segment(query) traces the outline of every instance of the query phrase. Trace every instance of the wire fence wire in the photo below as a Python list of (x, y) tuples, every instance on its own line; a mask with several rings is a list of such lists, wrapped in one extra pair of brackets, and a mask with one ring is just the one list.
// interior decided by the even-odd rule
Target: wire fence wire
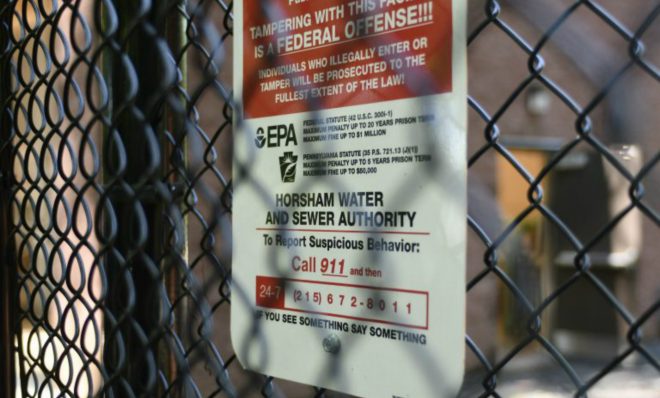
[[(229, 343), (229, 311), (233, 287), (231, 282), (232, 134), (232, 72), (233, 24), (232, 3), (219, 0), (70, 0), (9, 0), (0, 4), (0, 242), (2, 253), (3, 394), (24, 397), (152, 397), (339, 396), (323, 389), (278, 380), (242, 370)], [(648, 293), (635, 304), (628, 303), (598, 272), (593, 256), (602, 242), (624, 239), (615, 230), (629, 218), (641, 216), (647, 238), (658, 237), (658, 136), (655, 125), (658, 102), (658, 1), (639, 2), (636, 18), (619, 19), (617, 3), (589, 1), (498, 1), (470, 2), (470, 154), (468, 161), (470, 177), (470, 257), (482, 259), (469, 267), (468, 307), (488, 313), (469, 317), (466, 347), (475, 378), (466, 378), (464, 396), (500, 397), (500, 378), (513, 361), (532, 349), (549, 354), (567, 392), (583, 397), (632, 355), (640, 358), (660, 374), (660, 356), (647, 345), (657, 334), (660, 293), (652, 284), (640, 288)], [(597, 304), (613, 311), (623, 340), (595, 373), (582, 374), (549, 332), (559, 300), (584, 283), (602, 299)], [(624, 203), (594, 228), (579, 234), (580, 225), (560, 213), (544, 190), (556, 171), (584, 151), (594, 155), (624, 182)], [(568, 266), (549, 288), (531, 288), (533, 280), (521, 278), (505, 257), (527, 222), (536, 216), (569, 254)], [(519, 132), (516, 122), (528, 120), (521, 130), (544, 129), (518, 114), (532, 90), (541, 90), (553, 107), (549, 115), (561, 140), (541, 167), (531, 170), (507, 138)], [(610, 111), (634, 120), (645, 161), (634, 171), (611, 144), (623, 143), (604, 119)], [(492, 170), (495, 161), (511, 170), (523, 207), (510, 217), (499, 216)], [(576, 49), (585, 59), (569, 59), (578, 42), (604, 46), (616, 56), (609, 69), (589, 56), (589, 48)], [(512, 304), (493, 319), (487, 308), (499, 300)], [(586, 192), (569, 193), (560, 184), (552, 189), (575, 201)], [(597, 26), (602, 35), (572, 29), (578, 25)], [(602, 205), (607, 198), (596, 196), (587, 205)], [(655, 242), (649, 241), (640, 250), (653, 253)], [(657, 272), (657, 256), (645, 266)], [(630, 75), (642, 82), (635, 92)]]

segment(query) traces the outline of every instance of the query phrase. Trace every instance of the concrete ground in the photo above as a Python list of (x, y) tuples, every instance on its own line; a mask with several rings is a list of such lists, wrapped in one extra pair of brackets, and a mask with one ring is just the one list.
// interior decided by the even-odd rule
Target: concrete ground
[[(498, 376), (496, 392), (502, 397), (511, 398), (554, 398), (573, 397), (576, 389), (567, 375), (549, 355), (535, 354), (530, 354), (513, 359)], [(627, 359), (605, 376), (588, 391), (588, 398), (660, 398), (660, 371), (639, 355), (635, 354)], [(583, 357), (571, 357), (567, 358), (583, 381), (587, 381), (607, 365), (608, 361), (604, 359), (591, 359)], [(484, 372), (477, 372), (466, 375), (461, 398), (472, 398), (480, 396), (484, 391), (481, 382), (484, 377)], [(656, 360), (660, 359), (660, 342), (649, 347)]]

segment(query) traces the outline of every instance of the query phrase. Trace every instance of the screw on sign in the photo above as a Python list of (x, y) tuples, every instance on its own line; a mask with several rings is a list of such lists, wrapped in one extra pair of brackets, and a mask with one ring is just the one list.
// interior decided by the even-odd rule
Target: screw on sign
[(232, 341), (239, 360), (244, 367), (273, 376), (361, 396), (437, 397), (456, 395), (462, 380), (463, 370), (466, 186), (466, 127), (465, 2), (449, 0), (262, 1), (248, 0), (235, 4), (237, 52), (234, 58), (234, 92), (244, 107), (236, 120), (235, 165), (249, 166), (249, 172), (235, 176), (233, 280), (243, 291), (232, 300)]

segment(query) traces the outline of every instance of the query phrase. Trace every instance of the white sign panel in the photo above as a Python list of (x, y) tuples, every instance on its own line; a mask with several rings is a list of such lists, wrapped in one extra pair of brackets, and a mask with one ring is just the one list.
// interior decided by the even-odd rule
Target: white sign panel
[(373, 397), (438, 397), (455, 395), (462, 381), (464, 356), (466, 219), (466, 1), (453, 0), (245, 0), (234, 3), (234, 96), (243, 109), (236, 114), (234, 168), (232, 297), (231, 330), (234, 349), (243, 367), (269, 375), (357, 395)]

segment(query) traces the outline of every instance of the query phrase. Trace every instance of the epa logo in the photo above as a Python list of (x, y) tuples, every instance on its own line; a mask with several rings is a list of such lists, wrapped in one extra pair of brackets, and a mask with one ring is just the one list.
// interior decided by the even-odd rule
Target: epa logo
[(257, 135), (255, 139), (255, 143), (258, 148), (263, 148), (266, 142), (266, 138), (264, 135), (263, 129), (261, 128), (260, 127), (257, 131)]
[(297, 139), (293, 124), (286, 125), (285, 123), (281, 125), (277, 125), (269, 126), (265, 128), (261, 127), (257, 129), (255, 141), (256, 148), (262, 148), (266, 147), (270, 148), (293, 145), (297, 145)]
[(296, 170), (298, 156), (293, 154), (293, 152), (286, 152), (281, 156), (279, 158), (280, 170), (282, 182), (287, 183), (291, 183), (295, 182)]

